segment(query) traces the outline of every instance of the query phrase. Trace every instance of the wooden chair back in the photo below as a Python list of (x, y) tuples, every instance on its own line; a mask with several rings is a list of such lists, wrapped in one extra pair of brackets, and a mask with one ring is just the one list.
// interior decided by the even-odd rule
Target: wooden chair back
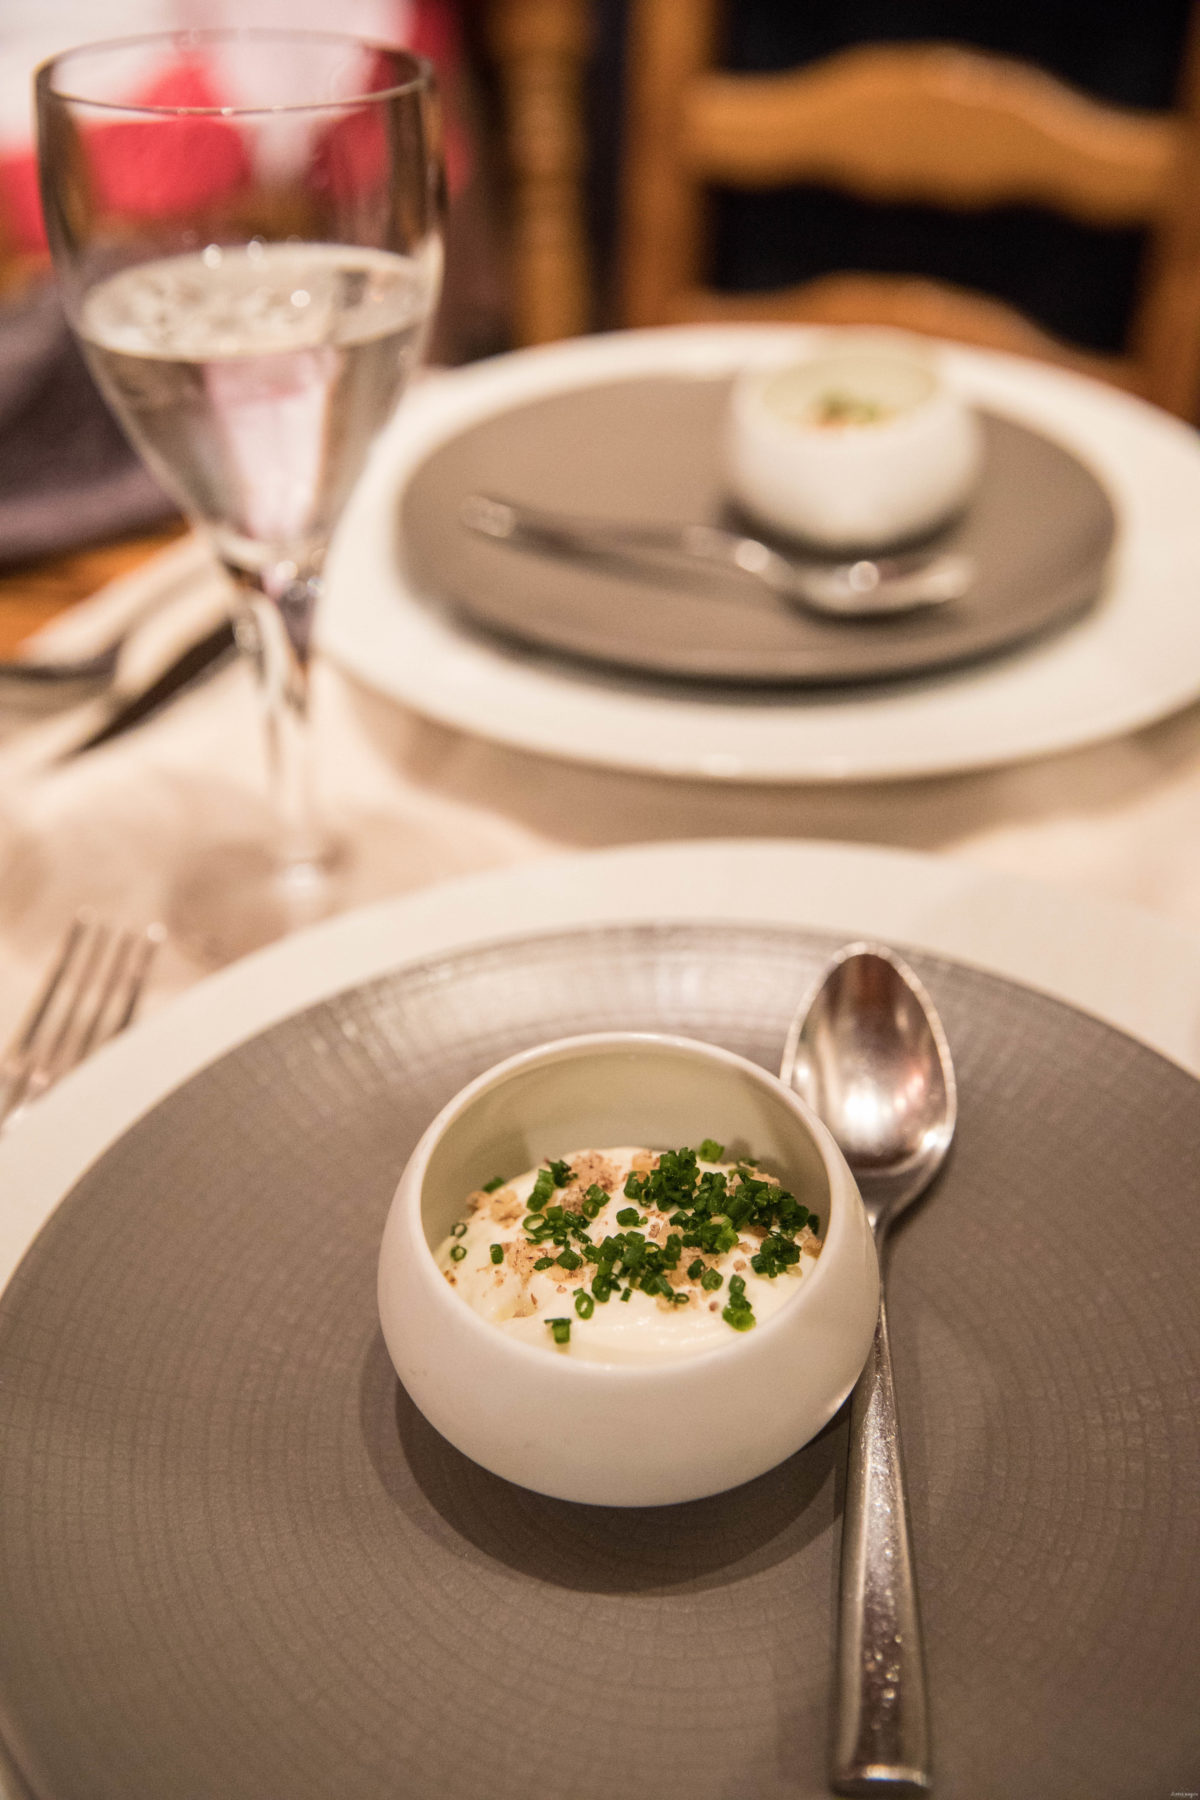
[[(730, 319), (787, 320), (891, 325), (1044, 358), (1078, 368), (1124, 386), (1191, 420), (1200, 410), (1200, 54), (1192, 31), (1175, 112), (1149, 113), (1101, 104), (1032, 67), (998, 56), (944, 44), (864, 45), (782, 74), (732, 74), (715, 67), (721, 9), (717, 0), (630, 0), (621, 323), (631, 326)], [(857, 273), (835, 273), (783, 292), (729, 295), (706, 286), (706, 187), (761, 189), (803, 181), (870, 198), (964, 208), (1031, 203), (1098, 226), (1144, 226), (1148, 245), (1125, 354), (1107, 357), (1066, 345), (999, 300), (931, 280)]]
[(531, 345), (586, 332), (592, 317), (592, 278), (585, 217), (584, 188), (588, 153), (584, 94), (586, 66), (591, 47), (591, 17), (588, 0), (488, 0), (487, 37), (499, 78), (510, 205), (508, 232), (513, 334), (518, 344)]

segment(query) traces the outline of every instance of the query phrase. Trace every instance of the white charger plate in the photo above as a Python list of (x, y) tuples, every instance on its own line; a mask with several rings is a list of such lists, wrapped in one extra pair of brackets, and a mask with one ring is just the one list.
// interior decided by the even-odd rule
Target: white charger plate
[(397, 550), (399, 497), (407, 480), (434, 447), (480, 419), (540, 395), (598, 382), (662, 373), (709, 376), (806, 353), (822, 334), (797, 327), (729, 326), (614, 333), (504, 356), (425, 381), (410, 395), (381, 441), (336, 538), (319, 632), (323, 649), (365, 685), (440, 722), (501, 743), (588, 764), (689, 778), (788, 783), (900, 778), (989, 767), (1050, 754), (1121, 735), (1180, 709), (1200, 695), (1200, 450), (1192, 430), (1150, 405), (1085, 378), (1019, 358), (944, 344), (946, 373), (970, 399), (1057, 440), (1088, 465), (1107, 488), (1118, 515), (1119, 537), (1105, 589), (1087, 618), (1043, 644), (938, 678), (804, 695), (737, 695), (584, 671), (550, 655), (504, 647), (471, 633), (441, 606), (406, 587)]

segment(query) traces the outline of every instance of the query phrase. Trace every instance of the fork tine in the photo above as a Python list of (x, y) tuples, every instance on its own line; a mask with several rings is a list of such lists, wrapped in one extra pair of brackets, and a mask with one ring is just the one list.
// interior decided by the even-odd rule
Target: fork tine
[(0, 1126), (7, 1122), (103, 1042), (126, 1028), (133, 1018), (154, 956), (165, 934), (161, 926), (151, 926), (142, 932), (113, 932), (111, 927), (82, 912), (71, 922), (53, 966), (30, 1011), (0, 1063)]
[(21, 1101), (39, 1041), (45, 1031), (57, 996), (73, 965), (91, 922), (89, 914), (79, 913), (69, 924), (59, 951), (42, 986), (0, 1061), (0, 1122), (8, 1117)]
[(73, 961), (81, 939), (90, 922), (89, 916), (81, 913), (75, 916), (69, 925), (58, 955), (24, 1019), (6, 1050), (0, 1068), (0, 1080), (8, 1081), (14, 1078), (33, 1046), (63, 980)]
[(102, 922), (90, 920), (90, 931), (83, 941), (83, 947), (79, 954), (73, 983), (69, 992), (65, 992), (60, 1011), (51, 1029), (49, 1047), (40, 1054), (35, 1050), (35, 1065), (27, 1082), (26, 1095), (32, 1097), (65, 1072), (82, 1054), (82, 1038), (77, 1028), (87, 996), (96, 980), (111, 937), (111, 928)]
[(102, 1026), (113, 995), (123, 976), (133, 948), (134, 936), (127, 930), (121, 932), (112, 944), (112, 950), (90, 1013), (83, 1024), (74, 1050), (73, 1061), (80, 1062), (97, 1045), (103, 1041)]
[(133, 950), (133, 962), (126, 985), (125, 1002), (108, 1034), (113, 1037), (126, 1029), (134, 1018), (153, 961), (166, 936), (165, 927), (154, 922), (136, 937)]

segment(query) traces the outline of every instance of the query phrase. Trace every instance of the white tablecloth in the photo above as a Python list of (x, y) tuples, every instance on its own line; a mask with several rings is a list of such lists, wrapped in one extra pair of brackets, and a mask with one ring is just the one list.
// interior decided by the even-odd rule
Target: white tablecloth
[[(1191, 933), (1200, 929), (1200, 705), (1117, 741), (999, 769), (901, 782), (757, 787), (606, 771), (512, 750), (422, 719), (324, 665), (316, 672), (314, 708), (323, 799), (334, 813), (347, 806), (372, 814), (385, 855), (373, 892), (402, 892), (448, 877), (569, 850), (660, 840), (746, 836), (845, 840), (950, 854), (995, 869), (1153, 910)], [(264, 770), (256, 703), (248, 670), (232, 665), (150, 723), (100, 751), (55, 766), (51, 754), (79, 731), (79, 716), (29, 723), (1, 717), (0, 766), (0, 1039), (19, 1017), (72, 909), (86, 903), (131, 923), (164, 916), (164, 872), (190, 838), (235, 818), (251, 823), (262, 803)], [(221, 610), (221, 597), (214, 586), (183, 599), (144, 628), (131, 659), (131, 677)], [(61, 643), (89, 635), (137, 605), (144, 576), (86, 605), (56, 631)], [(158, 1006), (205, 972), (170, 943), (158, 964), (147, 1006)]]

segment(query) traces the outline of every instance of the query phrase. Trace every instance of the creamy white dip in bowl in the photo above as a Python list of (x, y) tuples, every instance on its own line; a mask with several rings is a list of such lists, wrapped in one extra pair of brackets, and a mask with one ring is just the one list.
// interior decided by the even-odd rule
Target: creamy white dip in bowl
[[(389, 1354), (412, 1400), (432, 1424), (466, 1456), (515, 1483), (562, 1499), (637, 1507), (683, 1501), (726, 1490), (777, 1465), (820, 1431), (847, 1397), (867, 1356), (878, 1310), (879, 1282), (874, 1243), (854, 1181), (831, 1136), (800, 1099), (760, 1067), (713, 1045), (664, 1035), (607, 1033), (552, 1042), (512, 1057), (471, 1082), (434, 1118), (404, 1169), (386, 1224), (379, 1261), (379, 1311)], [(666, 1253), (671, 1230), (649, 1202), (591, 1185), (593, 1219), (549, 1205), (582, 1189), (559, 1187), (541, 1212), (512, 1178), (545, 1167), (565, 1179), (571, 1157), (586, 1179), (604, 1167), (580, 1154), (631, 1145), (655, 1152), (721, 1147), (723, 1157), (696, 1165), (715, 1182), (717, 1166), (730, 1167), (730, 1194), (782, 1194), (818, 1225), (799, 1228), (792, 1264), (769, 1280), (754, 1274), (744, 1245), (771, 1246), (745, 1226), (732, 1249), (723, 1212), (705, 1227), (707, 1252), (690, 1246), (656, 1296), (617, 1275), (603, 1304), (592, 1303), (599, 1255), (588, 1242), (614, 1242), (609, 1214), (625, 1207), (628, 1228)], [(526, 1225), (540, 1238), (564, 1215), (572, 1236), (526, 1246)], [(498, 1316), (521, 1268), (520, 1319)], [(558, 1264), (583, 1252), (569, 1275)], [(491, 1281), (500, 1297), (487, 1317)]]
[(782, 367), (747, 371), (734, 383), (728, 419), (727, 476), (731, 494), (748, 513), (771, 529), (822, 548), (841, 551), (879, 549), (931, 531), (963, 507), (980, 473), (983, 434), (976, 414), (944, 378), (934, 349), (900, 337), (871, 337), (848, 333), (835, 337), (824, 352)]

